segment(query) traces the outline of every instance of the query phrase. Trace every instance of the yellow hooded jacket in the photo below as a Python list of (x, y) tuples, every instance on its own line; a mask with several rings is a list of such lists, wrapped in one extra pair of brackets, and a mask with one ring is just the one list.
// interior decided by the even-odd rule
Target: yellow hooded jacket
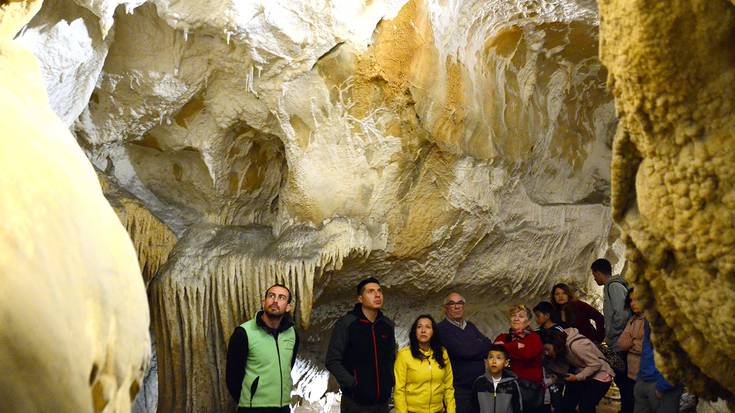
[(398, 352), (394, 368), (395, 380), (395, 388), (394, 397), (396, 413), (414, 412), (419, 413), (434, 413), (444, 411), (446, 406), (446, 413), (456, 413), (453, 383), (453, 376), (451, 364), (446, 350), (443, 350), (444, 368), (440, 368), (436, 361), (431, 357), (432, 351), (419, 350), (427, 357), (422, 361), (414, 358), (409, 347), (405, 347)]

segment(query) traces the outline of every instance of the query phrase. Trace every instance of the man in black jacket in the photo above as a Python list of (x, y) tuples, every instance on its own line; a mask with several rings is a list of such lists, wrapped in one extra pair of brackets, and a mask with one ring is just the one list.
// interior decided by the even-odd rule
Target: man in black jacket
[(344, 315), (336, 324), (333, 330), (326, 357), (326, 367), (335, 377), (342, 391), (341, 413), (357, 412), (364, 413), (389, 413), (388, 403), (390, 399), (394, 382), (393, 367), (396, 355), (396, 346), (393, 322), (379, 311), (383, 305), (383, 293), (378, 280), (371, 277), (360, 282), (357, 287), (358, 301), (353, 310)]

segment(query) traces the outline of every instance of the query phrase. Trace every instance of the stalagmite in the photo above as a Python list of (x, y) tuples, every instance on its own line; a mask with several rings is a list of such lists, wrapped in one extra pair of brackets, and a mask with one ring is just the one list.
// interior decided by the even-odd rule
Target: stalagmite
[(628, 278), (635, 283), (644, 302), (654, 333), (654, 342), (663, 372), (672, 380), (686, 384), (690, 390), (702, 395), (733, 399), (735, 394), (735, 300), (735, 141), (732, 134), (735, 129), (735, 65), (732, 58), (735, 48), (732, 34), (735, 29), (735, 6), (725, 1), (700, 0), (673, 2), (665, 8), (652, 7), (648, 1), (600, 1), (602, 22), (601, 58), (610, 71), (609, 85), (615, 95), (620, 121), (613, 149), (612, 205), (614, 218), (623, 229), (629, 263)]
[(145, 290), (133, 247), (123, 227), (104, 197), (92, 166), (62, 120), (50, 108), (38, 60), (13, 37), (41, 7), (40, 1), (0, 2), (0, 214), (3, 218), (0, 228), (0, 356), (0, 412), (128, 412), (138, 390), (150, 356), (149, 317)]

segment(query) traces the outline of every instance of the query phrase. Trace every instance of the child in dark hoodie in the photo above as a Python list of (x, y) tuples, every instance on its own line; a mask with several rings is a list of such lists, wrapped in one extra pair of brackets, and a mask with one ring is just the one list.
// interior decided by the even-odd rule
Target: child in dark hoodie
[(507, 351), (503, 345), (494, 344), (490, 348), (485, 362), (486, 366), (486, 373), (476, 379), (473, 385), (473, 390), (476, 396), (473, 400), (475, 404), (475, 410), (484, 413), (522, 413), (521, 391), (515, 374), (508, 368), (510, 360)]

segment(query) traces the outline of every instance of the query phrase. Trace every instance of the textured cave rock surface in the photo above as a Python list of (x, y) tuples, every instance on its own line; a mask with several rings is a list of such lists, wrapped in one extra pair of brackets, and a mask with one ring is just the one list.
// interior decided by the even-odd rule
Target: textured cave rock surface
[(0, 186), (0, 213), (3, 217), (0, 234), (0, 317), (3, 321), (0, 333), (0, 412), (127, 412), (141, 384), (150, 357), (149, 312), (144, 285), (129, 236), (104, 197), (92, 166), (57, 111), (67, 111), (59, 105), (50, 106), (42, 76), (43, 66), (23, 44), (13, 38), (41, 7), (41, 1), (14, 1), (0, 4)]
[[(17, 40), (38, 54), (54, 110), (70, 128), (101, 176), (108, 199), (131, 234), (148, 287), (157, 362), (158, 411), (227, 411), (232, 408), (223, 380), (226, 341), (234, 327), (256, 312), (262, 290), (275, 280), (285, 280), (296, 294), (296, 314), (304, 340), (304, 357), (298, 361), (296, 400), (319, 410), (334, 400), (321, 365), (327, 334), (338, 317), (352, 306), (355, 282), (368, 275), (380, 277), (388, 294), (386, 312), (399, 322), (399, 340), (406, 342), (406, 327), (419, 312), (438, 313), (438, 304), (450, 289), (461, 289), (470, 301), (469, 313), (486, 333), (495, 334), (505, 323), (504, 308), (515, 300), (533, 303), (560, 280), (571, 282), (584, 293), (593, 293), (587, 270), (592, 259), (606, 255), (616, 261), (623, 248), (611, 226), (609, 163), (616, 120), (612, 97), (606, 90), (607, 73), (598, 58), (598, 15), (593, 1), (263, 1), (238, 3), (215, 1), (49, 1)], [(150, 411), (153, 395), (138, 400), (137, 411)], [(74, 57), (58, 49), (74, 41)]]
[(735, 125), (735, 91), (731, 86), (735, 80), (734, 52), (735, 6), (727, 1), (674, 1), (661, 10), (644, 1), (605, 1), (599, 2), (601, 15), (601, 57), (610, 72), (609, 84), (615, 96), (620, 122), (613, 147), (612, 180), (613, 217), (623, 230), (629, 269), (627, 277), (638, 286), (655, 332), (654, 339), (663, 371), (668, 377), (686, 383), (690, 390), (702, 395), (732, 399), (735, 392), (735, 300), (735, 182), (735, 142), (732, 135)]
[(166, 261), (177, 240), (175, 234), (162, 222), (156, 217), (138, 200), (112, 182), (102, 174), (98, 174), (103, 193), (129, 234), (135, 248), (139, 264), (146, 288)]

